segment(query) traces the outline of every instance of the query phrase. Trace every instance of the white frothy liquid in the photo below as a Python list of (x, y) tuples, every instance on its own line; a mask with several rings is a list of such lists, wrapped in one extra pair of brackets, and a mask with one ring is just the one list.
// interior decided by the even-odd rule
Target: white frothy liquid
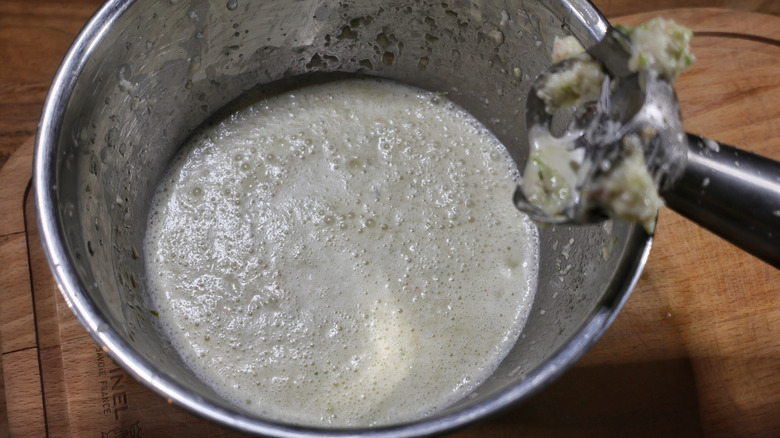
[(536, 229), (511, 203), (519, 172), (501, 144), (469, 114), (438, 96), (392, 82), (354, 79), (303, 88), (254, 103), (194, 134), (164, 178), (153, 201), (145, 244), (145, 255), (153, 302), (169, 338), (190, 367), (222, 396), (248, 410), (278, 421), (319, 426), (369, 426), (416, 419), (442, 409), (468, 394), (492, 373), (515, 342), (528, 316), (536, 286), (538, 247)]

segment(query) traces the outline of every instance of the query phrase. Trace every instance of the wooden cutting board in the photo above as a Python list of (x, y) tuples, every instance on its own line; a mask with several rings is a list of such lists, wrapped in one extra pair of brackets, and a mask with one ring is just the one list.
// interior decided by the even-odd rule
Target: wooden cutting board
[[(529, 401), (487, 421), (453, 434), (458, 437), (529, 436), (557, 437), (668, 436), (780, 436), (780, 272), (731, 246), (666, 209), (662, 211), (651, 256), (632, 297), (605, 336), (573, 369)], [(97, 347), (72, 315), (53, 282), (39, 243), (29, 191), (32, 140), (22, 145), (0, 172), (0, 436), (37, 437), (233, 436), (238, 435), (180, 410), (132, 379)], [(780, 160), (780, 17), (713, 9), (679, 9), (612, 20), (633, 25), (659, 14), (692, 28), (696, 35), (692, 44), (699, 61), (677, 83), (687, 129)]]

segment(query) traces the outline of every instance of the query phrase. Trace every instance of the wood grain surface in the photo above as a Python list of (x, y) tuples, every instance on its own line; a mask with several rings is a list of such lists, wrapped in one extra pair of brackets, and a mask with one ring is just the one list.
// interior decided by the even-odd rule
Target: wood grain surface
[[(780, 272), (663, 209), (650, 258), (631, 299), (603, 338), (573, 369), (529, 401), (487, 421), (455, 433), (456, 437), (530, 436), (535, 437), (709, 436), (718, 437), (780, 437)], [(27, 192), (30, 175), (31, 141), (48, 84), (72, 39), (99, 2), (84, 0), (69, 2), (1, 0), (0, 9), (0, 161), (0, 245), (0, 437), (75, 436), (232, 436), (237, 435), (176, 408), (124, 374), (94, 344), (71, 314), (49, 274), (35, 230), (33, 213)], [(693, 47), (699, 60), (677, 85), (687, 129), (780, 160), (780, 17), (714, 9), (679, 9), (662, 13), (696, 30)], [(657, 14), (635, 14), (658, 6), (713, 5), (777, 13), (780, 3), (773, 1), (659, 1), (648, 7), (632, 1), (595, 1), (608, 17), (622, 12), (636, 15), (613, 20), (632, 25)]]

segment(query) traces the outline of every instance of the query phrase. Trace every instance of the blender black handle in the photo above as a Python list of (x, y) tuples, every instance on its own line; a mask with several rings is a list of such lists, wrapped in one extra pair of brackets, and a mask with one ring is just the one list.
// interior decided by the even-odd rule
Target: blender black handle
[(767, 158), (688, 133), (688, 161), (683, 174), (677, 182), (662, 194), (668, 207), (775, 267), (780, 269), (780, 163)]

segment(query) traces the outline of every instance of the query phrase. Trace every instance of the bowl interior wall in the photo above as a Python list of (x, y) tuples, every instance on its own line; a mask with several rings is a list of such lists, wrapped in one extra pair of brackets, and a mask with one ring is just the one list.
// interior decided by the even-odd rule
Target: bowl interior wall
[[(309, 80), (323, 80), (339, 73), (381, 76), (445, 94), (473, 114), (498, 136), (522, 167), (529, 152), (521, 112), (531, 80), (548, 63), (554, 35), (565, 35), (564, 27), (545, 7), (531, 1), (369, 1), (279, 0), (230, 2), (194, 1), (136, 1), (111, 23), (80, 71), (67, 107), (59, 138), (57, 180), (61, 225), (83, 286), (106, 320), (140, 356), (177, 384), (218, 404), (228, 405), (195, 377), (163, 337), (146, 295), (143, 246), (149, 200), (169, 161), (190, 132), (224, 106), (253, 89), (268, 93)], [(617, 223), (606, 227), (551, 227), (542, 230), (539, 288), (525, 332), (495, 374), (478, 389), (475, 396), (464, 400), (448, 411), (479, 402), (509, 388), (550, 357), (582, 327), (607, 295), (632, 234), (631, 227)]]

